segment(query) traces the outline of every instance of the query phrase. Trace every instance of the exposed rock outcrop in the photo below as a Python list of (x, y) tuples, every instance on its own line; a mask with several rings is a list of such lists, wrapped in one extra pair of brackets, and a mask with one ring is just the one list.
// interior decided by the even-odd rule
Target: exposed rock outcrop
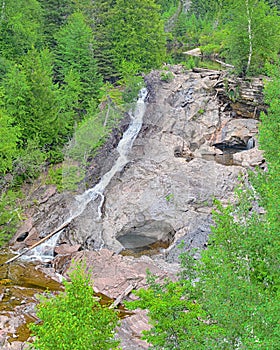
[[(247, 167), (261, 166), (263, 162), (262, 153), (258, 150), (256, 137), (258, 120), (247, 117), (257, 117), (263, 108), (261, 89), (262, 80), (253, 79), (251, 82), (226, 78), (224, 72), (199, 69), (185, 72), (182, 66), (176, 66), (169, 69), (174, 78), (168, 82), (162, 81), (161, 72), (155, 71), (146, 76), (146, 82), (149, 92), (147, 108), (141, 132), (135, 141), (129, 156), (129, 162), (122, 171), (115, 176), (105, 190), (105, 200), (101, 207), (102, 219), (97, 215), (100, 198), (93, 202), (89, 203), (83, 213), (72, 221), (62, 235), (61, 243), (76, 244), (89, 249), (108, 248), (117, 253), (124, 249), (137, 250), (143, 246), (148, 246), (158, 241), (170, 243), (171, 247), (165, 251), (165, 258), (177, 258), (171, 252), (177, 240), (185, 239), (188, 248), (195, 247), (201, 248), (206, 245), (211, 223), (212, 200), (214, 196), (224, 202), (230, 201), (239, 174), (245, 172)], [(17, 246), (34, 241), (36, 235), (44, 236), (70, 216), (73, 208), (79, 204), (71, 194), (54, 195), (53, 191), (46, 189), (39, 206), (32, 209), (25, 227), (19, 230), (13, 241)], [(108, 169), (112, 163), (111, 156), (101, 160), (99, 155), (94, 161), (98, 169)], [(235, 105), (248, 107), (245, 113)], [(235, 96), (229, 93), (234, 90)], [(88, 179), (93, 179), (89, 174)]]
[[(99, 198), (89, 203), (81, 215), (72, 220), (61, 236), (54, 265), (61, 273), (66, 273), (71, 258), (86, 259), (93, 268), (92, 276), (96, 290), (115, 299), (131, 281), (137, 282), (137, 287), (145, 286), (145, 272), (147, 268), (162, 277), (168, 275), (174, 277), (178, 268), (179, 242), (185, 241), (185, 249), (206, 247), (212, 221), (213, 196), (225, 203), (234, 200), (233, 191), (237, 183), (238, 176), (250, 168), (264, 165), (263, 153), (258, 149), (257, 130), (259, 112), (265, 108), (262, 99), (262, 81), (254, 78), (251, 82), (226, 78), (224, 72), (199, 69), (185, 72), (182, 66), (167, 67), (174, 78), (167, 82), (162, 80), (161, 72), (153, 71), (146, 78), (146, 84), (149, 92), (144, 123), (129, 155), (129, 162), (121, 172), (117, 173), (106, 188), (102, 205)], [(12, 240), (15, 249), (33, 244), (35, 240), (45, 236), (59, 226), (71, 216), (71, 212), (80, 204), (71, 193), (56, 194), (53, 188), (39, 189), (40, 199), (27, 210), (27, 220)], [(92, 163), (93, 172), (87, 175), (87, 186), (91, 187), (113, 164), (116, 154), (111, 144), (116, 145), (120, 137), (120, 133), (116, 132), (110, 141)], [(122, 328), (119, 333), (123, 341), (123, 348), (145, 349), (148, 345), (132, 337), (133, 332), (140, 334), (141, 329), (147, 327), (145, 314), (141, 314), (132, 319), (124, 320)], [(143, 250), (147, 255), (156, 244), (158, 254), (152, 258), (145, 256), (141, 258), (126, 257), (116, 254), (120, 252), (137, 254)], [(135, 331), (133, 324), (141, 325)], [(93, 251), (77, 251), (81, 249), (88, 249)]]

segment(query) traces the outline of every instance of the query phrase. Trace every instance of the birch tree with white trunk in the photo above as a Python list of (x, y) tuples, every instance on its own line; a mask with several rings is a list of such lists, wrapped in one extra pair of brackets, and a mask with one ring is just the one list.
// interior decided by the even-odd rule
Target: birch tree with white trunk
[(227, 27), (227, 36), (225, 40), (228, 51), (228, 61), (233, 64), (237, 68), (237, 72), (242, 75), (247, 75), (256, 74), (261, 72), (265, 63), (275, 57), (280, 48), (280, 20), (276, 8), (271, 7), (265, 0), (235, 0), (228, 10), (228, 17), (229, 19)]

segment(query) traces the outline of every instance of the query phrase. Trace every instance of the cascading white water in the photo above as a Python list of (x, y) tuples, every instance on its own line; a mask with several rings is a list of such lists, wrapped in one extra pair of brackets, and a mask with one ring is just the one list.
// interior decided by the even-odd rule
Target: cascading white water
[(48, 240), (25, 254), (24, 259), (32, 260), (49, 261), (53, 258), (53, 251), (60, 234), (67, 223), (69, 223), (74, 219), (83, 213), (89, 202), (96, 200), (98, 197), (102, 197), (98, 209), (98, 219), (101, 219), (101, 210), (104, 200), (104, 191), (116, 173), (121, 171), (128, 162), (128, 154), (133, 145), (134, 142), (141, 129), (146, 108), (145, 101), (148, 92), (146, 88), (140, 90), (136, 106), (134, 111), (130, 113), (131, 121), (128, 129), (124, 132), (123, 136), (118, 145), (117, 149), (119, 156), (112, 168), (106, 173), (102, 177), (98, 183), (93, 188), (89, 189), (80, 195), (76, 196), (76, 206), (75, 203), (69, 217), (61, 226), (61, 231), (58, 227), (58, 233)]
[(40, 245), (36, 247), (29, 251), (21, 257), (22, 260), (33, 261), (49, 262), (50, 261), (54, 258), (54, 248), (56, 245), (60, 235), (61, 231), (59, 232), (58, 232), (49, 239)]

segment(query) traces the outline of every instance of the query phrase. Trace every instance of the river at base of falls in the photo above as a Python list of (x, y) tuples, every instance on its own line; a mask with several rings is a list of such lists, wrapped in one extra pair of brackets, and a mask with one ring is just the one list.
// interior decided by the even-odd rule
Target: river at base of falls
[[(58, 291), (63, 289), (62, 284), (54, 280), (38, 269), (35, 263), (29, 262), (18, 261), (11, 264), (5, 264), (0, 267), (0, 316), (6, 316), (10, 319), (15, 317), (21, 318), (15, 333), (10, 335), (9, 341), (25, 341), (29, 338), (30, 334), (28, 323), (36, 321), (34, 314), (33, 307), (38, 301), (36, 295), (40, 294), (44, 291)], [(5, 249), (0, 250), (0, 265), (12, 257), (12, 253)]]

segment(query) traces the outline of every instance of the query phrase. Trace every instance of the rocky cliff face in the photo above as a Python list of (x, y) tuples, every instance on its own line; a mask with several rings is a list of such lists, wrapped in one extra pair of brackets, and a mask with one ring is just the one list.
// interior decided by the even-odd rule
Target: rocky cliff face
[[(264, 109), (261, 92), (262, 82), (257, 79), (245, 82), (227, 78), (224, 72), (203, 70), (186, 71), (180, 66), (166, 68), (170, 71), (166, 82), (166, 71), (154, 71), (145, 78), (149, 92), (143, 126), (129, 154), (129, 161), (123, 170), (115, 175), (104, 192), (104, 201), (101, 206), (100, 198), (88, 204), (85, 210), (64, 229), (53, 265), (59, 272), (65, 274), (72, 258), (86, 260), (89, 266), (93, 266), (92, 273), (96, 290), (114, 298), (118, 296), (132, 284), (136, 288), (146, 285), (145, 272), (147, 267), (161, 278), (166, 276), (175, 277), (178, 266), (179, 242), (186, 241), (185, 249), (206, 247), (211, 224), (211, 212), (213, 208), (213, 196), (225, 203), (234, 200), (233, 191), (239, 175), (256, 166), (264, 167), (264, 160), (256, 138), (259, 113)], [(27, 219), (11, 242), (15, 249), (31, 245), (55, 229), (71, 216), (71, 212), (79, 203), (75, 196), (69, 193), (58, 194), (53, 186), (39, 188), (30, 195), (30, 205), (26, 212)], [(141, 331), (148, 327), (146, 314), (141, 313), (123, 320), (119, 333), (123, 349), (148, 349), (148, 344), (138, 339)], [(120, 136), (117, 131), (94, 160), (87, 177), (87, 186), (92, 187), (101, 176), (112, 167), (117, 156), (113, 146), (118, 143)], [(126, 255), (133, 254), (136, 258), (114, 254), (121, 252)], [(155, 251), (160, 254), (149, 257)]]
[[(61, 237), (61, 242), (81, 245), (81, 247), (94, 250), (104, 247), (118, 253), (123, 250), (141, 251), (158, 242), (165, 243), (164, 255), (169, 260), (176, 260), (176, 246), (179, 241), (184, 240), (188, 249), (194, 247), (202, 248), (206, 246), (211, 223), (212, 200), (214, 196), (225, 203), (232, 200), (233, 190), (239, 175), (245, 172), (248, 167), (261, 166), (263, 162), (262, 153), (258, 150), (256, 137), (259, 112), (263, 108), (261, 98), (261, 81), (239, 82), (225, 78), (223, 72), (206, 70), (184, 71), (182, 67), (168, 67), (172, 75), (168, 82), (163, 79), (165, 72), (153, 72), (145, 78), (148, 89), (147, 107), (141, 132), (135, 141), (129, 156), (129, 162), (123, 170), (112, 179), (105, 192), (105, 200), (101, 208), (102, 218), (98, 218), (98, 207), (100, 199), (90, 203), (82, 214), (72, 221)], [(73, 206), (79, 205), (74, 197), (68, 194), (56, 195), (51, 192), (50, 200), (45, 192), (38, 207), (32, 209), (27, 225), (18, 232), (13, 241), (30, 244), (36, 240), (38, 233), (45, 235), (65, 220), (70, 214)], [(102, 159), (98, 158), (99, 169), (108, 169), (114, 163), (112, 157), (106, 157)], [(231, 90), (239, 91), (233, 96)], [(22, 239), (24, 232), (27, 237)]]
[[(105, 192), (106, 199), (102, 208), (102, 220), (95, 220), (97, 203), (92, 203), (79, 218), (75, 219), (64, 238), (72, 244), (79, 243), (91, 249), (104, 246), (116, 252), (126, 248), (134, 250), (157, 241), (170, 242), (171, 246), (165, 253), (169, 260), (176, 256), (173, 251), (177, 241), (184, 239), (188, 247), (205, 247), (210, 229), (213, 196), (224, 202), (232, 200), (232, 194), (238, 175), (244, 172), (244, 168), (261, 164), (263, 160), (260, 152), (254, 146), (258, 120), (233, 113), (235, 107), (231, 101), (219, 96), (216, 87), (221, 78), (221, 73), (211, 71), (185, 72), (179, 67), (172, 70), (173, 78), (171, 82), (162, 81), (159, 72), (153, 72), (145, 79), (150, 93), (143, 127), (140, 135), (136, 140), (129, 156), (130, 161), (123, 171), (111, 181)], [(247, 146), (250, 139), (253, 145)]]

